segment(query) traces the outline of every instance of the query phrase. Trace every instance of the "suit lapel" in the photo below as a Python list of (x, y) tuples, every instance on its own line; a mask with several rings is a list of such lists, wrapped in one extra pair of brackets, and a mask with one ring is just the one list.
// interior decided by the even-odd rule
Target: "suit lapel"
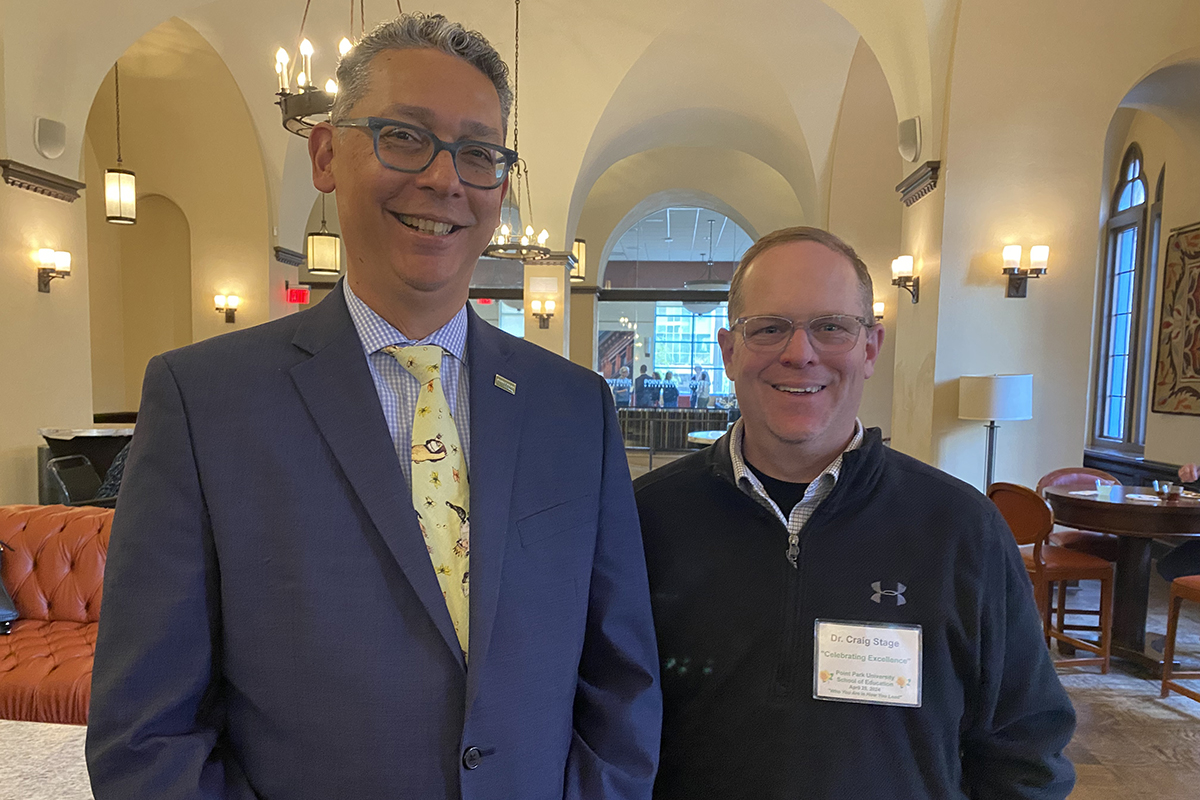
[[(509, 534), (510, 508), (525, 394), (535, 388), (515, 371), (510, 359), (512, 342), (506, 335), (482, 320), (470, 309), (469, 318), (467, 358), (470, 383), (470, 410), (471, 574), (469, 667), (467, 677), (467, 708), (469, 712), (479, 684), (479, 676), (488, 652), (497, 606), (503, 560)], [(516, 383), (515, 394), (497, 385), (497, 376)]]
[[(449, 614), (421, 534), (411, 499), (383, 414), (358, 334), (346, 308), (341, 282), (311, 313), (297, 331), (293, 344), (313, 356), (291, 368), (291, 375), (302, 398), (348, 480), (389, 549), (460, 664), (465, 666)], [(472, 595), (476, 578), (472, 576)]]

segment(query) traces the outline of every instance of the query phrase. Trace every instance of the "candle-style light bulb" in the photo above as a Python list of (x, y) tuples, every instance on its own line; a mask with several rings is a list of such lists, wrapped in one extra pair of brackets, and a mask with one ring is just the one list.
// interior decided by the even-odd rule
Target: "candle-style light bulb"
[(339, 54), (344, 57), (352, 48), (352, 44), (348, 38), (343, 37), (338, 46)]
[(303, 91), (307, 84), (307, 77), (306, 72), (302, 71), (297, 75), (297, 80), (298, 90)]
[(278, 48), (276, 55), (276, 71), (279, 76), (280, 86), (280, 91), (287, 91), (289, 87), (289, 79), (287, 67), (290, 60), (288, 53), (282, 48)]
[(549, 237), (549, 234), (547, 230), (543, 229), (538, 235), (537, 242), (539, 246), (545, 246), (546, 243)]
[(523, 246), (528, 246), (529, 244), (529, 237), (527, 236), (522, 236), (520, 240), (520, 244)]
[(510, 227), (506, 224), (502, 224), (500, 231), (501, 235), (506, 239), (510, 235), (511, 231)]
[(525, 231), (525, 235), (531, 239), (534, 237), (534, 230), (531, 225), (527, 225)]
[[(306, 38), (301, 42), (300, 49), (302, 57), (302, 72), (307, 76), (311, 76), (312, 72), (311, 67), (311, 58), (315, 51), (311, 42)], [(307, 81), (301, 81), (301, 86), (307, 86)]]
[(338, 91), (338, 84), (332, 79), (328, 79), (325, 85), (325, 91), (330, 94), (336, 94)]

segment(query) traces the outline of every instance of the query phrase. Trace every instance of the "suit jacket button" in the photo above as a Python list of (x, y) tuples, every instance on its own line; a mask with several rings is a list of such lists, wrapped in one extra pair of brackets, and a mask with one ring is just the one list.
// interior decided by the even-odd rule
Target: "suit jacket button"
[(481, 764), (483, 756), (479, 748), (472, 746), (465, 750), (462, 757), (462, 762), (464, 767), (469, 770), (474, 770)]

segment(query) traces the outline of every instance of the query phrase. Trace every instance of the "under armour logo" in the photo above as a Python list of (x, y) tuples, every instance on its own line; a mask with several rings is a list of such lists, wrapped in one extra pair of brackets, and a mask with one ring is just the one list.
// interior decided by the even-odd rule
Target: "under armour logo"
[(906, 604), (906, 600), (903, 594), (907, 587), (901, 583), (897, 583), (897, 588), (894, 590), (885, 590), (881, 588), (881, 581), (876, 581), (870, 585), (874, 592), (871, 598), (874, 603), (881, 604), (883, 596), (895, 597), (897, 606)]

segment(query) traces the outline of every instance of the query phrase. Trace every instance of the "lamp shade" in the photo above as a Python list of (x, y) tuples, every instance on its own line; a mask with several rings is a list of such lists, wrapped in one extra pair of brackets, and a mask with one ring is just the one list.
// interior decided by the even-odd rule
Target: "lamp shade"
[(308, 233), (307, 238), (307, 269), (310, 274), (336, 276), (341, 274), (340, 256), (341, 252), (340, 236), (325, 230), (323, 226), (321, 231)]
[(120, 169), (107, 169), (105, 173), (105, 197), (106, 221), (117, 224), (134, 224), (136, 220), (136, 193), (135, 174), (129, 171)]
[(962, 376), (959, 383), (959, 418), (973, 420), (1032, 420), (1032, 403), (1033, 383), (1031, 374), (1006, 375)]

